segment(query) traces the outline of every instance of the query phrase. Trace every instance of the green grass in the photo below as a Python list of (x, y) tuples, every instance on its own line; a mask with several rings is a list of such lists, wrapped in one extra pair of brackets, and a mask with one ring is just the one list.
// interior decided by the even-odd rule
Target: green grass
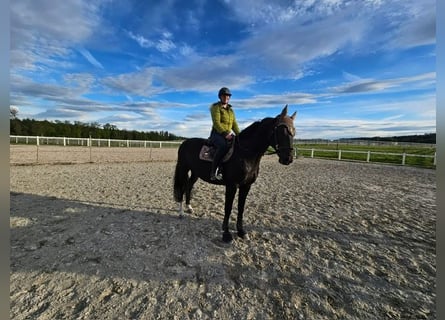
[[(298, 156), (311, 157), (312, 151), (307, 149), (314, 149), (314, 157), (319, 158), (334, 159), (338, 159), (338, 150), (342, 151), (341, 156), (341, 160), (360, 161), (367, 161), (368, 151), (371, 153), (369, 161), (383, 163), (401, 165), (404, 153), (406, 154), (405, 161), (405, 165), (412, 166), (416, 166), (428, 168), (435, 168), (434, 160), (433, 156), (435, 155), (436, 147), (411, 146), (395, 145), (363, 145), (341, 144), (297, 144)], [(347, 152), (349, 151), (354, 151), (358, 153)], [(423, 156), (432, 156), (430, 157), (421, 157)]]

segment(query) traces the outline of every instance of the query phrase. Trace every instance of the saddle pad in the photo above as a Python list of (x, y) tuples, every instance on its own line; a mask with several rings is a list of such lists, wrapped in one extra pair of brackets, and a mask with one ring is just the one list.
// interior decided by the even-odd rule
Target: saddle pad
[[(208, 161), (212, 162), (214, 158), (215, 151), (216, 151), (214, 146), (210, 146), (206, 144), (204, 144), (201, 149), (199, 155), (199, 157), (201, 160)], [(233, 147), (233, 143), (224, 157), (223, 156), (222, 162), (225, 162), (229, 160), (233, 153), (234, 148)]]

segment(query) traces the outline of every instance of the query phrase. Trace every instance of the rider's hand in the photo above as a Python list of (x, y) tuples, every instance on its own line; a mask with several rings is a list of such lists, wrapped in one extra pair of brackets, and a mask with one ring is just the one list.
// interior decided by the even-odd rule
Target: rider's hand
[(226, 140), (232, 140), (235, 135), (234, 131), (232, 129), (225, 137)]

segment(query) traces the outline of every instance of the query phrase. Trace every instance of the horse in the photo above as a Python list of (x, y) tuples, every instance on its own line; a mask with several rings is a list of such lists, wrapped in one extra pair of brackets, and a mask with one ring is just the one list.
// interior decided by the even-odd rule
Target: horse
[(208, 139), (200, 138), (190, 138), (183, 141), (179, 147), (173, 182), (174, 199), (179, 205), (179, 216), (183, 217), (183, 198), (185, 193), (186, 203), (186, 213), (194, 213), (191, 204), (191, 194), (194, 184), (199, 178), (208, 183), (225, 186), (224, 220), (222, 226), (223, 233), (222, 242), (230, 243), (234, 238), (229, 230), (229, 220), (237, 190), (239, 189), (238, 201), (237, 232), (238, 237), (245, 239), (249, 238), (243, 226), (243, 216), (246, 199), (252, 185), (258, 178), (260, 162), (270, 145), (278, 156), (279, 164), (288, 165), (293, 162), (293, 141), (295, 134), (295, 128), (293, 124), (297, 113), (295, 111), (292, 116), (287, 115), (287, 104), (278, 116), (265, 118), (250, 125), (243, 130), (235, 137), (233, 154), (229, 159), (222, 163), (223, 181), (215, 181), (210, 179), (211, 167), (211, 162), (200, 159), (199, 155), (202, 147), (208, 143)]

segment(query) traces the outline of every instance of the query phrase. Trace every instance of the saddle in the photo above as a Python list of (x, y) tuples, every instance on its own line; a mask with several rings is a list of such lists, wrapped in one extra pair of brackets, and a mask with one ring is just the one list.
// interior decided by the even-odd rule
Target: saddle
[[(208, 138), (202, 147), (199, 154), (199, 158), (202, 160), (212, 162), (216, 151), (216, 148), (210, 141)], [(233, 153), (234, 149), (234, 139), (231, 139), (233, 140), (229, 142), (229, 149), (227, 153), (224, 156), (222, 160), (223, 163), (229, 160), (231, 157)]]

